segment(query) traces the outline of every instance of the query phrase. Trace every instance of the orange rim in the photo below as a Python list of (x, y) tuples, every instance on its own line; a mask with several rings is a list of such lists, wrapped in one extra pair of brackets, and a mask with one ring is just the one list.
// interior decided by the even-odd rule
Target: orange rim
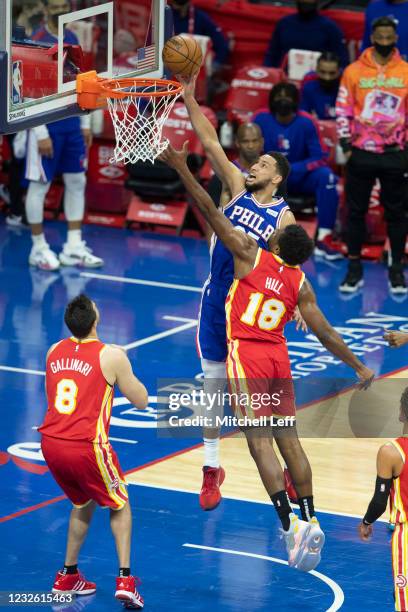
[[(182, 85), (175, 81), (163, 79), (124, 78), (123, 79), (117, 78), (119, 79), (113, 79), (105, 80), (99, 83), (101, 89), (106, 97), (118, 99), (129, 97), (153, 97), (174, 96), (178, 94), (182, 91)], [(120, 91), (114, 87), (117, 86), (124, 88), (135, 86), (145, 87), (158, 86), (157, 85), (168, 88), (163, 91), (147, 92), (130, 92)]]

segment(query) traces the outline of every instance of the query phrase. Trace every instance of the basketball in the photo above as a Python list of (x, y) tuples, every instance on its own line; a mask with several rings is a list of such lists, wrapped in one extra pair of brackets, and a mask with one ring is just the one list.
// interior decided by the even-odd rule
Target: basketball
[(166, 67), (175, 75), (181, 74), (184, 77), (190, 77), (198, 72), (201, 66), (202, 60), (202, 52), (200, 46), (195, 39), (191, 36), (185, 34), (172, 37), (165, 44), (162, 53), (163, 61)]

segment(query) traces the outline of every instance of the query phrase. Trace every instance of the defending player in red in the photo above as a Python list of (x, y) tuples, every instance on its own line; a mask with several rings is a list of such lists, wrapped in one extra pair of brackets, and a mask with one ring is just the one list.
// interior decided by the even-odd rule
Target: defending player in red
[(408, 387), (402, 394), (400, 402), (400, 421), (404, 423), (402, 436), (391, 442), (384, 444), (379, 450), (377, 456), (377, 476), (374, 495), (369, 505), (366, 513), (358, 528), (360, 536), (363, 541), (369, 541), (373, 533), (373, 524), (386, 510), (388, 499), (390, 497), (390, 521), (396, 525), (392, 538), (392, 565), (394, 581), (395, 611), (408, 611), (408, 581), (406, 560), (408, 555), (408, 468), (407, 462), (408, 450)]
[[(289, 358), (283, 331), (284, 325), (291, 320), (296, 304), (306, 323), (324, 346), (356, 371), (362, 387), (368, 386), (375, 375), (348, 348), (323, 315), (317, 305), (314, 293), (299, 266), (307, 260), (313, 251), (313, 242), (302, 227), (294, 224), (276, 232), (277, 239), (271, 253), (259, 248), (256, 240), (244, 232), (237, 230), (226, 216), (216, 208), (210, 197), (193, 177), (186, 164), (187, 148), (186, 142), (182, 151), (176, 151), (170, 146), (159, 158), (177, 170), (184, 184), (218, 237), (234, 256), (234, 280), (226, 301), (228, 345), (227, 370), (230, 389), (237, 391), (237, 396), (245, 395), (251, 399), (244, 412), (240, 404), (233, 405), (236, 417), (254, 417), (254, 391), (268, 391), (270, 397), (282, 388), (284, 392), (277, 410), (281, 416), (294, 417), (295, 409)], [(242, 426), (252, 456), (256, 463), (260, 476), (281, 521), (288, 555), (289, 565), (303, 571), (313, 570), (320, 561), (320, 552), (324, 543), (324, 535), (315, 516), (310, 465), (297, 437), (296, 427), (283, 428), (283, 435), (272, 434), (273, 427), (261, 428), (254, 423)], [(302, 521), (293, 513), (284, 485), (284, 477), (272, 443), (274, 437), (291, 474), (298, 496)], [(246, 183), (256, 184), (265, 180), (277, 160), (265, 153), (252, 168)], [(267, 405), (267, 418), (274, 417), (274, 408)]]
[(88, 595), (95, 592), (96, 584), (85, 579), (77, 567), (79, 552), (87, 534), (96, 505), (110, 509), (110, 522), (119, 560), (119, 575), (117, 579), (115, 597), (125, 603), (126, 608), (143, 609), (144, 602), (136, 587), (137, 578), (130, 574), (130, 557), (132, 518), (125, 479), (116, 455), (108, 440), (111, 410), (115, 383), (119, 386), (121, 392), (128, 400), (139, 408), (146, 408), (148, 399), (146, 388), (133, 374), (131, 365), (123, 349), (117, 346), (104, 344), (98, 337), (99, 312), (94, 302), (84, 295), (80, 295), (70, 302), (66, 308), (64, 320), (68, 328), (73, 335), (53, 345), (47, 353), (46, 386), (48, 408), (43, 425), (38, 429), (42, 434), (41, 449), (51, 473), (73, 505), (70, 518), (64, 568), (57, 573), (52, 591), (56, 593), (73, 593), (79, 595)]

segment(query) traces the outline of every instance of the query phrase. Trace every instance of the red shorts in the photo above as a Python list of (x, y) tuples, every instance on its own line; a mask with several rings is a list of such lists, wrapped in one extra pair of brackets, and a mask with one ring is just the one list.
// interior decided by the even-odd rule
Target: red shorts
[[(286, 344), (277, 344), (239, 340), (231, 340), (228, 345), (227, 370), (229, 392), (233, 394), (231, 403), (236, 416), (246, 416), (250, 418), (267, 417), (294, 417), (296, 413), (295, 404), (295, 396), (289, 358)], [(236, 393), (238, 398), (236, 402)]]
[(100, 506), (118, 510), (122, 508), (128, 501), (128, 494), (124, 476), (115, 452), (109, 443), (100, 445), (87, 442), (66, 440), (43, 435), (41, 443), (42, 452), (52, 475), (71, 502), (77, 507), (83, 507), (93, 500)]

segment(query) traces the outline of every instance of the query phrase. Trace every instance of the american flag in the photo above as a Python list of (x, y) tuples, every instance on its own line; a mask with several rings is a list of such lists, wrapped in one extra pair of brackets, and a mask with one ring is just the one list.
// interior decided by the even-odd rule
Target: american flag
[(142, 69), (151, 67), (155, 62), (155, 45), (152, 45), (138, 49), (137, 54), (137, 61), (138, 59), (137, 68)]

